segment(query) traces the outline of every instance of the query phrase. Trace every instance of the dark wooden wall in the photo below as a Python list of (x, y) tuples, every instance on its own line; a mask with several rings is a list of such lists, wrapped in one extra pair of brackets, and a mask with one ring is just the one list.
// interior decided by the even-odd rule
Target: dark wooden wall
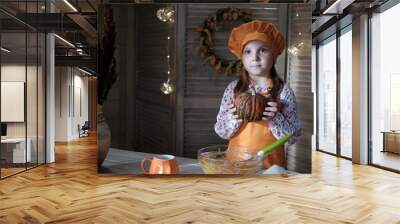
[[(136, 140), (136, 150), (157, 153), (174, 153), (174, 133), (173, 129), (174, 125), (174, 103), (175, 94), (171, 95), (163, 95), (160, 90), (160, 86), (162, 82), (166, 81), (167, 77), (168, 64), (166, 59), (168, 46), (167, 37), (169, 33), (173, 34), (175, 26), (159, 21), (156, 16), (156, 11), (163, 6), (159, 4), (143, 5), (136, 5), (136, 36), (136, 66), (134, 75), (136, 80), (135, 89), (135, 108), (135, 118), (136, 124), (135, 128)], [(170, 45), (171, 66), (174, 62), (174, 35), (171, 35)]]
[[(136, 37), (135, 34), (135, 7), (132, 5), (113, 5), (115, 26), (117, 35), (115, 45), (115, 51), (114, 55), (116, 60), (116, 71), (118, 75), (117, 81), (114, 83), (104, 104), (104, 114), (111, 131), (111, 147), (129, 150), (134, 150), (136, 146), (135, 135), (135, 101), (135, 72), (134, 41)], [(102, 29), (103, 17), (99, 16), (98, 29), (99, 37), (102, 37), (103, 30)], [(99, 7), (99, 15), (105, 15), (102, 11), (104, 7)]]

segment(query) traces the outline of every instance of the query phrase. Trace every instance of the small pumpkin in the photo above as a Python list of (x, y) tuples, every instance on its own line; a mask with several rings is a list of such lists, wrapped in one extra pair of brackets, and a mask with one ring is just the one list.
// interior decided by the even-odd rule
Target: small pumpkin
[(248, 92), (242, 93), (235, 97), (234, 105), (235, 105), (237, 115), (238, 115), (239, 119), (241, 119), (246, 122), (257, 121), (262, 120), (263, 114), (264, 111), (266, 106), (269, 101), (269, 99), (263, 95), (258, 93), (255, 93), (255, 90), (251, 89), (250, 88)]

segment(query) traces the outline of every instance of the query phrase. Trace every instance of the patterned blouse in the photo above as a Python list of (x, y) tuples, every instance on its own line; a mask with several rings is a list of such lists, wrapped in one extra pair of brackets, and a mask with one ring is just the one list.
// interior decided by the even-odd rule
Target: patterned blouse
[[(299, 120), (297, 115), (296, 108), (297, 107), (296, 102), (295, 96), (291, 88), (285, 83), (279, 97), (280, 101), (282, 105), (282, 110), (276, 114), (273, 118), (269, 120), (269, 126), (275, 138), (278, 139), (290, 133), (294, 134), (291, 139), (288, 143), (290, 145), (296, 142), (301, 134), (301, 128)], [(217, 121), (214, 127), (215, 131), (221, 138), (226, 139), (230, 139), (237, 131), (240, 127), (239, 122), (233, 118), (231, 113), (229, 113), (229, 105), (233, 103), (234, 93), (234, 89), (238, 81), (239, 80), (234, 80), (229, 84), (225, 90), (221, 103), (219, 112), (217, 116)], [(253, 85), (253, 86), (257, 93), (263, 93), (267, 92), (268, 84), (263, 84), (261, 85)]]

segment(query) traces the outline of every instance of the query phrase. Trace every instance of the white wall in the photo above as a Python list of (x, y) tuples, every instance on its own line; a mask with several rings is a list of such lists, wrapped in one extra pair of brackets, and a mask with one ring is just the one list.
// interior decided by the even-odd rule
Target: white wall
[(69, 100), (68, 92), (69, 84), (69, 69), (66, 67), (56, 67), (55, 72), (56, 76), (55, 77), (55, 141), (68, 141), (68, 119), (69, 115), (68, 111), (69, 105), (68, 99)]
[[(74, 136), (78, 137), (79, 133), (77, 128), (78, 124), (83, 125), (85, 121), (88, 121), (88, 80), (87, 76), (81, 76), (84, 74), (77, 70), (75, 70), (74, 81), (73, 86), (74, 84), (74, 93), (73, 91), (74, 97), (73, 95), (74, 101), (73, 115), (72, 124), (72, 130), (71, 135)], [(78, 74), (75, 73), (78, 72)]]
[(70, 67), (56, 67), (56, 97), (55, 101), (56, 113), (55, 112), (56, 120), (56, 132), (55, 141), (67, 141), (79, 138), (78, 128), (78, 124), (83, 125), (85, 121), (88, 121), (88, 78), (84, 76), (84, 73), (80, 72), (78, 69)]

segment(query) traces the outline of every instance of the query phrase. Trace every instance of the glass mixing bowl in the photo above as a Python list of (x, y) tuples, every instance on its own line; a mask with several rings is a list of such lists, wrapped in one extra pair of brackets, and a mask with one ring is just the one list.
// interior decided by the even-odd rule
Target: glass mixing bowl
[(215, 145), (213, 146), (209, 146), (198, 150), (198, 160), (200, 165), (202, 169), (205, 174), (255, 174), (261, 169), (262, 165), (262, 160), (256, 156), (257, 150), (250, 150), (244, 147), (239, 146), (231, 147), (229, 151), (229, 156), (227, 153), (228, 145)]

